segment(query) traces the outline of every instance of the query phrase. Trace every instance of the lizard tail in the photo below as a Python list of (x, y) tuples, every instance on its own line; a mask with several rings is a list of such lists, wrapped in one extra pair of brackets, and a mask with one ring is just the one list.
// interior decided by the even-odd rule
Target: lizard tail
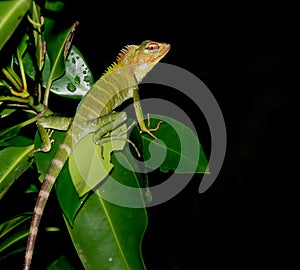
[(44, 180), (38, 195), (37, 201), (35, 206), (31, 223), (29, 233), (25, 255), (25, 259), (24, 263), (23, 270), (29, 270), (31, 263), (33, 255), (34, 248), (39, 226), (44, 210), (45, 206), (50, 194), (50, 192), (57, 178), (68, 158), (71, 152), (70, 141), (71, 139), (67, 132), (65, 139), (59, 147), (59, 149), (51, 163), (49, 167), (48, 172), (45, 176)]

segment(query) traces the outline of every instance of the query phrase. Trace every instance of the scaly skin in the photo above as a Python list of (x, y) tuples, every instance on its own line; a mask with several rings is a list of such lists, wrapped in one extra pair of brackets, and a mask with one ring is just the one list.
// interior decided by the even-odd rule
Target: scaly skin
[[(126, 100), (130, 98), (134, 99), (137, 118), (141, 132), (146, 132), (153, 136), (150, 130), (146, 127), (142, 118), (143, 114), (139, 103), (138, 90), (138, 85), (149, 71), (166, 55), (170, 48), (169, 44), (150, 41), (146, 40), (139, 45), (129, 45), (122, 49), (115, 63), (108, 67), (102, 76), (88, 92), (78, 106), (75, 117), (68, 130), (63, 141), (50, 165), (40, 190), (37, 201), (35, 206), (28, 239), (23, 270), (29, 270), (31, 263), (36, 239), (41, 218), (47, 201), (52, 188), (56, 180), (73, 149), (79, 141), (89, 133), (94, 132), (89, 126), (88, 121), (97, 118), (103, 119), (110, 115), (113, 110)], [(103, 130), (103, 135), (108, 131)]]

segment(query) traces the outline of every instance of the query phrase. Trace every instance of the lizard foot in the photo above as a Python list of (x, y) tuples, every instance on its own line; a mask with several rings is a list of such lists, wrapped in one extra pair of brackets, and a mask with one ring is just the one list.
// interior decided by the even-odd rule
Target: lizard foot
[(160, 126), (160, 125), (164, 123), (165, 122), (161, 121), (158, 122), (156, 127), (155, 128), (151, 128), (150, 114), (148, 112), (147, 116), (148, 120), (147, 125), (147, 129), (141, 129), (140, 132), (142, 133), (146, 133), (151, 136), (154, 140), (157, 140), (157, 137), (151, 132), (154, 132), (158, 130)]
[(30, 153), (29, 152), (29, 157), (31, 157), (37, 152), (43, 152), (45, 153), (50, 151), (51, 149), (52, 144), (55, 142), (53, 138), (52, 140), (51, 137), (54, 132), (54, 130), (48, 129), (46, 130), (47, 138), (44, 143), (43, 141), (41, 147), (34, 150)]

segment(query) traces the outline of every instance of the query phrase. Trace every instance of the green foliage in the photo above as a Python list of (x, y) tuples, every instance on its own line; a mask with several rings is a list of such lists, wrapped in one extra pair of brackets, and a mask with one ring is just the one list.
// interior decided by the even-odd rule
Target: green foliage
[(18, 244), (20, 241), (28, 236), (28, 228), (24, 227), (29, 225), (28, 221), (30, 221), (31, 217), (31, 215), (27, 213), (23, 213), (22, 215), (16, 216), (0, 224), (0, 239), (2, 240), (0, 243), (0, 260), (12, 255), (17, 252), (22, 251), (26, 248), (24, 247), (20, 247)]
[(159, 140), (158, 141), (154, 141), (148, 136), (144, 134), (142, 136), (143, 149), (144, 149), (143, 155), (146, 167), (151, 169), (155, 169), (159, 167), (162, 172), (167, 172), (171, 170), (177, 173), (209, 173), (208, 168), (208, 163), (202, 147), (194, 131), (193, 130), (172, 118), (160, 115), (152, 115), (151, 124), (155, 127), (159, 121), (163, 121), (164, 124), (155, 132), (155, 134)]
[(28, 159), (28, 155), (34, 150), (33, 145), (27, 146), (19, 146), (13, 147), (15, 146), (7, 147), (0, 151), (0, 158), (1, 162), (0, 167), (0, 199), (2, 198), (14, 182), (22, 173), (28, 169), (32, 161)]
[[(135, 126), (129, 140), (135, 144), (136, 150), (122, 139), (104, 143), (102, 149), (93, 143), (90, 136), (86, 137), (74, 151), (58, 178), (55, 188), (60, 209), (48, 209), (52, 214), (62, 212), (69, 234), (63, 237), (71, 237), (76, 251), (85, 269), (145, 269), (141, 249), (141, 245), (147, 222), (146, 204), (151, 195), (143, 193), (140, 188), (148, 188), (146, 169), (160, 168), (162, 173), (172, 170), (176, 173), (208, 173), (208, 163), (202, 148), (195, 133), (185, 125), (171, 118), (155, 114), (150, 123), (154, 125), (160, 120), (165, 121), (155, 134), (159, 140), (155, 141), (147, 135), (141, 135)], [(1, 57), (0, 92), (0, 203), (5, 202), (11, 194), (11, 189), (21, 189), (24, 194), (35, 196), (40, 183), (37, 178), (42, 181), (49, 165), (65, 133), (55, 131), (52, 137), (55, 141), (49, 153), (36, 152), (33, 157), (32, 151), (40, 147), (41, 143), (35, 124), (39, 116), (53, 114), (48, 105), (52, 95), (56, 95), (66, 104), (73, 99), (81, 99), (93, 84), (93, 75), (80, 51), (71, 42), (79, 22), (66, 26), (56, 26), (60, 31), (53, 33), (55, 20), (50, 17), (41, 18), (42, 11), (61, 12), (64, 5), (62, 1), (18, 1), (0, 1), (0, 50), (5, 49), (6, 57)], [(29, 216), (27, 212), (33, 209), (28, 207), (27, 211), (15, 209), (9, 217), (5, 213), (5, 220), (0, 219), (0, 262), (11, 256), (24, 251), (29, 227)], [(61, 254), (46, 269), (75, 269), (65, 254)], [(129, 196), (120, 189), (115, 189), (115, 181), (121, 185), (135, 188), (137, 192)], [(111, 202), (125, 197), (131, 205), (145, 206), (134, 208), (120, 206)], [(16, 47), (6, 47), (12, 36), (18, 41)], [(141, 170), (136, 159), (139, 151), (145, 167)], [(126, 124), (113, 131), (118, 135), (121, 130), (126, 131)], [(32, 178), (28, 179), (22, 178), (27, 172)], [(123, 132), (123, 138), (127, 140), (127, 132)], [(24, 261), (19, 261), (20, 268)]]
[(1, 9), (0, 18), (0, 50), (2, 49), (5, 44), (9, 39), (12, 35), (21, 21), (24, 15), (26, 14), (30, 7), (32, 1), (30, 0), (23, 0), (21, 1), (1, 1), (0, 4), (0, 11)]
[[(116, 158), (111, 159), (115, 165), (115, 169), (112, 174), (112, 178), (107, 181), (94, 193), (90, 195), (77, 215), (73, 226), (68, 226), (70, 234), (80, 257), (86, 269), (145, 269), (141, 253), (141, 246), (142, 238), (146, 228), (147, 222), (147, 217), (145, 208), (135, 208), (123, 207), (105, 200), (102, 196), (102, 192), (109, 193), (113, 196), (127, 196), (127, 194), (121, 193), (116, 194), (117, 191), (110, 188), (112, 179), (116, 179), (121, 184), (139, 188), (139, 177), (136, 173), (128, 171), (121, 166), (118, 166), (117, 160), (123, 159), (123, 162), (128, 162), (128, 164), (132, 164), (128, 153), (119, 152), (114, 154)], [(129, 198), (132, 200), (137, 200), (141, 205), (143, 202), (143, 194), (139, 193), (135, 198)]]

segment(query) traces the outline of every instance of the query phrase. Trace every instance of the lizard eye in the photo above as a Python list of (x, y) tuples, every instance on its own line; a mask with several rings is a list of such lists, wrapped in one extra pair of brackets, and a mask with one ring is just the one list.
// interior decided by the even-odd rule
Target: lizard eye
[(145, 49), (150, 51), (157, 50), (158, 50), (160, 46), (159, 45), (158, 43), (154, 42), (150, 42), (145, 48)]

